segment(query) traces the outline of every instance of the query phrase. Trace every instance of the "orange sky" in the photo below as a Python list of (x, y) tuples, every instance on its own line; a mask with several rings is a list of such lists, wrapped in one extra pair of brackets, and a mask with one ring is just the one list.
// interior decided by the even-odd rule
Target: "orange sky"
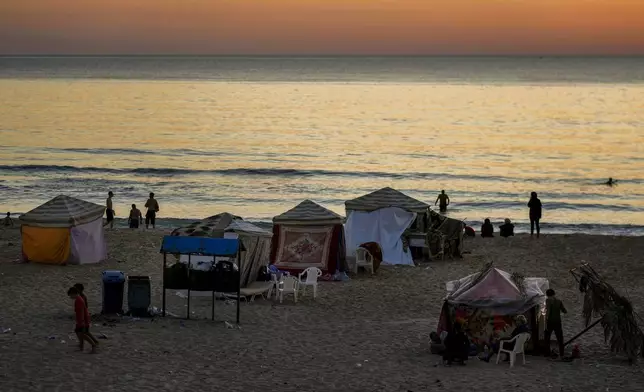
[(0, 2), (0, 54), (58, 53), (80, 54), (400, 54), (644, 54), (644, 0), (5, 0)]

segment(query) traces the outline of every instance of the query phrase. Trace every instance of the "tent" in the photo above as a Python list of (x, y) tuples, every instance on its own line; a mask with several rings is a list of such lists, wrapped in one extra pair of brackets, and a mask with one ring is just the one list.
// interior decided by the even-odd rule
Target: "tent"
[(107, 258), (107, 250), (102, 219), (106, 207), (68, 196), (60, 195), (40, 206), (20, 216), (23, 260), (41, 263), (62, 265), (67, 264), (83, 264), (96, 263)]
[(343, 227), (343, 217), (310, 200), (306, 200), (293, 208), (273, 218), (273, 241), (271, 253), (271, 263), (280, 269), (296, 273), (310, 267), (317, 267), (326, 272), (333, 273), (337, 270), (346, 271), (345, 247)]
[[(174, 236), (183, 236), (221, 238), (234, 234), (240, 239), (242, 244), (241, 263), (241, 288), (246, 287), (256, 281), (260, 268), (269, 264), (270, 259), (271, 241), (272, 233), (244, 220), (240, 217), (227, 213), (221, 213), (190, 224), (184, 227), (176, 229), (170, 234)], [(199, 270), (201, 265), (210, 268), (212, 260), (211, 256), (191, 256), (191, 267)], [(180, 260), (187, 263), (189, 258), (184, 254)]]
[(345, 227), (347, 242), (347, 257), (355, 257), (355, 249), (361, 244), (367, 242), (376, 242), (380, 244), (383, 254), (383, 263), (388, 264), (414, 265), (411, 252), (403, 243), (402, 237), (404, 232), (414, 224), (418, 215), (424, 216), (429, 209), (429, 205), (391, 188), (387, 187), (346, 202), (347, 220)]
[[(450, 244), (451, 256), (461, 256), (463, 249), (463, 237), (465, 225), (463, 221), (456, 219), (447, 217), (430, 210), (428, 215), (429, 221), (426, 227), (430, 230), (438, 230)], [(437, 251), (440, 249), (432, 249), (432, 253)]]
[(538, 344), (540, 332), (543, 328), (543, 314), (545, 310), (545, 293), (549, 286), (548, 280), (544, 278), (525, 278), (517, 274), (512, 275), (489, 264), (482, 271), (465, 277), (461, 279), (447, 282), (446, 287), (447, 293), (440, 317), (438, 328), (438, 333), (450, 330), (455, 320), (465, 324), (465, 328), (469, 330), (469, 336), (473, 343), (481, 345), (488, 344), (510, 335), (515, 325), (514, 318), (518, 315), (525, 315), (534, 334), (530, 344)]

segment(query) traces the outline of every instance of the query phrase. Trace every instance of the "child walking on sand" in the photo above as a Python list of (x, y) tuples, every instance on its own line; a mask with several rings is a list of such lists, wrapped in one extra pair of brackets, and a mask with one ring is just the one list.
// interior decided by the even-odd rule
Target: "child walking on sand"
[[(89, 310), (87, 298), (84, 293), (84, 288), (83, 284), (79, 283), (77, 283), (73, 286), (78, 290), (78, 295), (82, 298), (85, 304), (85, 307), (89, 315)], [(93, 336), (89, 330), (86, 333), (94, 342), (97, 346), (99, 344), (98, 340)], [(88, 317), (88, 327), (91, 322), (91, 316)]]
[(84, 341), (87, 341), (92, 347), (91, 353), (96, 353), (97, 346), (93, 339), (89, 335), (89, 331), (90, 317), (84, 300), (79, 294), (77, 287), (71, 287), (66, 294), (74, 301), (74, 305), (76, 324), (75, 332), (79, 341), (79, 347), (82, 352), (84, 348)]

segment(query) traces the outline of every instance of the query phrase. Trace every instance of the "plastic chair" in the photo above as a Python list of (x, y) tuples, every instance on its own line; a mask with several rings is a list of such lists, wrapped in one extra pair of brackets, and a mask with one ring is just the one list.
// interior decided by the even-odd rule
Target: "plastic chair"
[(273, 292), (275, 294), (275, 298), (278, 298), (279, 282), (275, 273), (271, 273), (270, 275), (271, 277), (271, 281), (270, 279), (271, 285), (267, 294), (267, 299), (269, 299), (273, 296)]
[[(523, 354), (523, 365), (525, 365), (526, 361), (524, 348), (525, 344), (530, 338), (530, 333), (522, 333), (509, 340), (501, 340), (499, 346), (496, 363), (498, 364), (502, 353), (507, 353), (510, 358), (510, 367), (513, 367), (515, 362), (516, 356), (518, 354)], [(503, 348), (505, 344), (509, 343), (514, 341), (514, 346), (512, 350), (506, 349)]]
[(362, 266), (371, 271), (371, 274), (374, 274), (373, 256), (371, 254), (367, 249), (360, 247), (356, 248), (356, 261), (354, 267), (354, 271), (357, 275), (358, 267)]
[(299, 280), (292, 276), (284, 276), (280, 282), (279, 281), (279, 286), (278, 291), (279, 295), (280, 303), (282, 303), (285, 294), (293, 294), (294, 302), (297, 303), (297, 295), (299, 288)]
[[(308, 285), (313, 287), (313, 297), (315, 300), (317, 293), (318, 281), (317, 279), (322, 276), (322, 272), (319, 268), (315, 267), (309, 267), (302, 272), (298, 275), (299, 283), (303, 293)], [(302, 279), (305, 274), (306, 276), (305, 280)]]

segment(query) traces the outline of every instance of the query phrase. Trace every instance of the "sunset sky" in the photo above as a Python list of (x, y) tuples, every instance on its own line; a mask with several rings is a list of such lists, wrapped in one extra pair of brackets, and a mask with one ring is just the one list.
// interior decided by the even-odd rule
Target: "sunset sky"
[(644, 0), (5, 0), (0, 2), (0, 54), (357, 54), (644, 54)]

